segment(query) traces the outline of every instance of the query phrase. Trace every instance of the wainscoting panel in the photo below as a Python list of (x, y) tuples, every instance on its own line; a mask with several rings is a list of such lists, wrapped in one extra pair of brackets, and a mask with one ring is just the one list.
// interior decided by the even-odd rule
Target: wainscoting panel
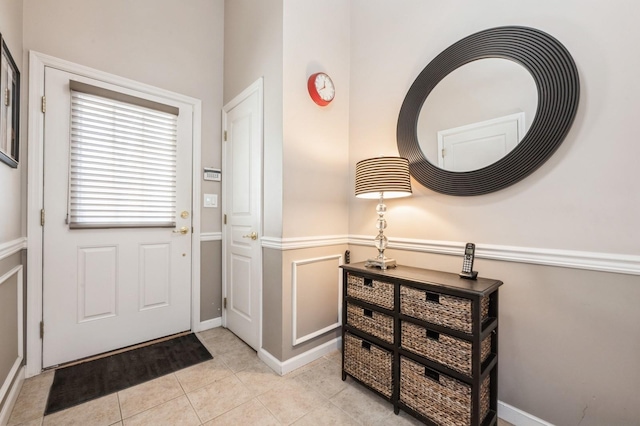
[(342, 263), (342, 255), (338, 254), (327, 256), (302, 260), (292, 262), (292, 342), (294, 346), (335, 329), (341, 326), (341, 300), (342, 278), (339, 267)]
[[(3, 382), (0, 387), (0, 403), (4, 400), (11, 390), (18, 382), (18, 375), (24, 357), (23, 350), (23, 265), (18, 265), (0, 277), (0, 298), (3, 302), (3, 308), (0, 314), (0, 327), (2, 331), (0, 335), (10, 337), (4, 340), (0, 346), (0, 378)], [(0, 425), (4, 417), (8, 418), (8, 411), (14, 403), (7, 398), (0, 414)]]

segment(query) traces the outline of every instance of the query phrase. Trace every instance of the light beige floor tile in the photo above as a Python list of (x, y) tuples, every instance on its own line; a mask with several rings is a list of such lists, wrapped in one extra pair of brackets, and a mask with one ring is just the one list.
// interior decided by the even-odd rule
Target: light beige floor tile
[(293, 378), (299, 376), (299, 375), (304, 373), (309, 370), (327, 362), (328, 362), (328, 360), (322, 357), (319, 358), (297, 369), (286, 374), (285, 377), (289, 378)]
[(250, 400), (255, 396), (238, 378), (233, 375), (186, 394), (202, 422), (206, 422)]
[(204, 424), (204, 426), (223, 426), (232, 425), (255, 426), (277, 426), (281, 424), (257, 399), (253, 399), (229, 411)]
[(269, 367), (265, 364), (261, 362), (261, 363), (255, 365), (247, 368), (237, 373), (236, 376), (256, 395), (262, 394), (276, 386), (286, 379), (284, 377), (277, 374)]
[(337, 426), (357, 426), (361, 424), (358, 422), (342, 410), (330, 402), (326, 401), (321, 407), (317, 408), (293, 423), (293, 425), (298, 426), (334, 425)]
[(510, 423), (506, 421), (499, 418), (498, 417), (497, 426), (515, 426)]
[(348, 385), (346, 381), (342, 381), (342, 370), (341, 365), (335, 362), (328, 361), (318, 365), (318, 366), (309, 369), (296, 377), (296, 380), (301, 380), (305, 382), (325, 397), (329, 398), (333, 396), (346, 388)]
[(331, 398), (330, 401), (343, 410), (347, 412), (359, 422), (369, 425), (374, 424), (382, 418), (388, 416), (393, 410), (392, 404), (385, 400), (379, 395), (356, 383), (352, 383), (342, 391)]
[(124, 390), (118, 393), (123, 418), (127, 418), (184, 394), (184, 392), (174, 374), (169, 374)]
[(233, 373), (220, 358), (214, 358), (214, 359), (200, 363), (190, 367), (175, 372), (175, 375), (182, 386), (183, 390), (187, 393), (228, 376), (232, 375)]
[(8, 422), (9, 426), (20, 424), (43, 417), (46, 406), (49, 390), (53, 381), (54, 371), (52, 370), (25, 380), (15, 404)]
[(371, 426), (419, 426), (424, 424), (420, 421), (401, 410), (397, 416), (391, 409), (391, 413), (385, 417), (383, 417)]
[(257, 356), (255, 351), (251, 348), (243, 343), (243, 345), (232, 350), (218, 355), (222, 360), (234, 373), (245, 369), (251, 367), (258, 365), (262, 363)]
[(214, 329), (208, 330), (199, 334), (200, 340), (209, 351), (215, 356), (225, 354), (243, 347), (247, 347), (246, 343), (229, 331), (220, 327)]
[(109, 426), (121, 420), (121, 416), (117, 394), (114, 393), (82, 404), (44, 417), (43, 426), (71, 426), (75, 425), (82, 426), (90, 425), (95, 426)]
[(123, 420), (124, 426), (159, 426), (163, 425), (170, 426), (176, 425), (185, 426), (195, 426), (200, 425), (200, 420), (196, 414), (189, 401), (185, 395), (169, 401), (138, 414)]
[(337, 350), (323, 356), (323, 358), (328, 360), (331, 361), (336, 362), (341, 364), (342, 360), (342, 355), (341, 351)]
[(43, 418), (41, 417), (42, 418), (33, 419), (33, 420), (22, 423), (21, 423), (17, 426), (41, 426), (43, 422)]
[(281, 422), (285, 424), (291, 423), (307, 414), (327, 401), (326, 399), (316, 392), (303, 382), (293, 379), (287, 379), (282, 383), (269, 391), (257, 397), (269, 411)]

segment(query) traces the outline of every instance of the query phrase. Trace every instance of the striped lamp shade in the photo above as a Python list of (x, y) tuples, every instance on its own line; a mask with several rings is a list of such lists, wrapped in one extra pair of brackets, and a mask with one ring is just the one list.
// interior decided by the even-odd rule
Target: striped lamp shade
[(365, 198), (376, 199), (380, 197), (380, 193), (383, 193), (384, 198), (397, 198), (411, 195), (412, 191), (411, 186), (408, 160), (400, 157), (377, 157), (360, 161), (356, 165), (355, 190), (355, 195), (360, 198)]

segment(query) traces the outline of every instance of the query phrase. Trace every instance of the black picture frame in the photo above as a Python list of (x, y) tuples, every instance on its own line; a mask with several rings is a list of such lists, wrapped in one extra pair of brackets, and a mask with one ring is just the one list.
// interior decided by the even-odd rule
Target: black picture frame
[[(578, 70), (568, 50), (555, 38), (537, 29), (518, 26), (506, 26), (485, 30), (471, 35), (451, 45), (430, 62), (418, 76), (408, 91), (400, 110), (397, 127), (397, 144), (400, 155), (408, 159), (411, 175), (424, 186), (440, 193), (458, 196), (474, 196), (498, 191), (523, 179), (543, 164), (558, 148), (567, 134), (574, 120), (578, 108), (580, 89)], [(442, 79), (462, 65), (484, 58), (501, 58), (511, 60), (523, 66), (532, 76), (537, 87), (538, 105), (536, 114), (530, 128), (516, 148), (495, 163), (477, 170), (462, 172), (444, 170), (429, 162), (419, 145), (417, 130), (418, 117), (423, 104), (430, 93)]]
[(0, 33), (0, 44), (1, 48), (0, 53), (0, 161), (13, 168), (17, 168), (19, 160), (19, 153), (20, 141), (19, 137), (20, 129), (20, 72), (10, 52), (2, 35)]

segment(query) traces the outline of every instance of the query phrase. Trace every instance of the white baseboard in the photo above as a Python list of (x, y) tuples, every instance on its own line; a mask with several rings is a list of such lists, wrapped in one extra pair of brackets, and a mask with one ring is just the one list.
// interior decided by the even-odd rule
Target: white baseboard
[(195, 332), (199, 332), (218, 327), (222, 326), (222, 317), (217, 317), (219, 318), (215, 318), (208, 320), (206, 320), (201, 322), (195, 326), (193, 331)]
[(517, 426), (552, 426), (554, 425), (512, 406), (501, 401), (498, 401), (498, 416), (499, 418)]
[(328, 354), (341, 347), (342, 338), (339, 337), (314, 348), (306, 352), (284, 361), (280, 361), (262, 347), (258, 352), (258, 357), (273, 370), (280, 375), (284, 375)]
[(8, 423), (10, 416), (23, 384), (25, 379), (25, 368), (21, 367), (16, 375), (16, 377), (9, 391), (8, 395), (2, 408), (0, 411), (0, 426), (4, 426)]

